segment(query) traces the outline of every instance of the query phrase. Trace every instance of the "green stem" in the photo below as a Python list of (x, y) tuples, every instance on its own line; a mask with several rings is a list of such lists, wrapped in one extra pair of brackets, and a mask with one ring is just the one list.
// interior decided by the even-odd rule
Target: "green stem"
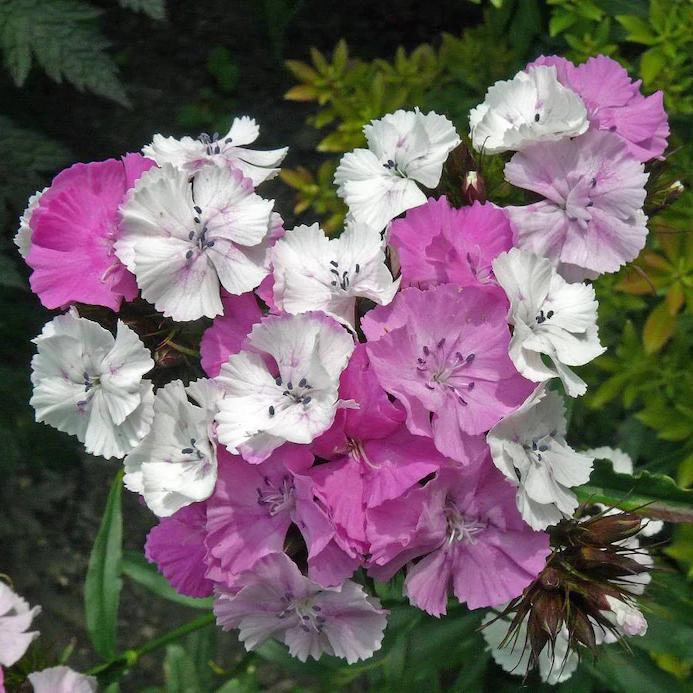
[(118, 678), (128, 669), (136, 665), (141, 657), (165, 646), (172, 642), (176, 641), (188, 634), (201, 629), (215, 622), (215, 615), (210, 612), (203, 615), (146, 643), (140, 648), (127, 650), (109, 661), (98, 664), (86, 673), (104, 678), (109, 682)]

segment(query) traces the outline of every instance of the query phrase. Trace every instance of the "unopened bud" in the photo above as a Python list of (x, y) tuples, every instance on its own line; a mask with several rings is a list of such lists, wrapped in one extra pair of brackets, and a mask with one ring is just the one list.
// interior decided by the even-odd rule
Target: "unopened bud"
[(486, 189), (485, 182), (481, 175), (476, 171), (471, 170), (467, 172), (462, 181), (462, 194), (468, 204), (472, 204), (477, 201), (482, 203), (486, 201)]
[(580, 525), (587, 531), (579, 538), (584, 542), (599, 545), (609, 544), (624, 540), (638, 533), (641, 527), (642, 521), (639, 516), (629, 513), (616, 513), (618, 514), (606, 515), (588, 521)]
[(590, 570), (605, 579), (613, 579), (647, 572), (648, 567), (631, 558), (613, 550), (605, 550), (589, 546), (581, 547), (576, 563), (578, 568)]
[(163, 345), (154, 352), (154, 356), (155, 362), (158, 367), (165, 368), (176, 366), (182, 363), (184, 359), (183, 354), (168, 345)]
[(557, 589), (560, 585), (561, 582), (559, 572), (554, 568), (549, 566), (543, 570), (541, 574), (540, 579), (542, 586), (547, 589)]
[(574, 642), (580, 643), (593, 650), (596, 650), (596, 640), (594, 630), (587, 616), (580, 611), (576, 609), (570, 613), (570, 621), (568, 627), (571, 638)]

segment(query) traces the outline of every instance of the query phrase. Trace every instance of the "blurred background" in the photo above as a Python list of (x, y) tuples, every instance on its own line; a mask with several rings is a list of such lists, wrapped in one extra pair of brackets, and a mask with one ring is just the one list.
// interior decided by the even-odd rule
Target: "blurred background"
[[(688, 488), (693, 480), (691, 337), (693, 333), (693, 207), (691, 200), (693, 101), (693, 4), (688, 0), (436, 0), (343, 1), (313, 0), (0, 0), (0, 441), (0, 572), (10, 575), (18, 592), (44, 608), (40, 624), (45, 650), (59, 651), (74, 642), (70, 666), (85, 669), (96, 662), (85, 633), (82, 589), (88, 558), (117, 462), (87, 458), (72, 438), (35, 423), (29, 401), (31, 340), (50, 316), (28, 289), (28, 273), (11, 242), (28, 197), (71, 162), (99, 160), (138, 150), (157, 132), (173, 135), (226, 132), (234, 115), (251, 115), (262, 126), (257, 148), (291, 147), (282, 176), (264, 188), (264, 197), (274, 197), (286, 223), (321, 221), (330, 232), (339, 230), (345, 212), (332, 187), (332, 173), (341, 153), (361, 144), (363, 124), (396, 108), (415, 106), (447, 114), (464, 133), (467, 114), (494, 81), (508, 78), (540, 53), (561, 53), (578, 62), (598, 53), (611, 54), (642, 80), (645, 93), (664, 89), (672, 126), (670, 160), (663, 176), (655, 165), (651, 180), (653, 206), (663, 204), (677, 179), (687, 188), (681, 200), (653, 221), (648, 245), (633, 269), (599, 279), (600, 330), (609, 352), (585, 371), (591, 394), (575, 403), (570, 432), (580, 447), (619, 446), (649, 471), (666, 473)], [(474, 621), (451, 617), (441, 622), (425, 618), (396, 632), (386, 660), (349, 667), (293, 664), (272, 647), (225, 690), (518, 690), (523, 680), (500, 673), (485, 653)], [(662, 589), (682, 623), (672, 626), (665, 611), (656, 612), (647, 638), (634, 638), (638, 656), (582, 667), (564, 690), (686, 690), (693, 660), (693, 610), (687, 578), (693, 562), (693, 535), (689, 527), (678, 527), (662, 550), (666, 571)], [(180, 647), (145, 658), (121, 690), (212, 691), (229, 676), (242, 656), (234, 634), (219, 637), (211, 627)], [(199, 613), (151, 596), (137, 581), (125, 580), (120, 617), (120, 646), (137, 645)], [(153, 517), (130, 493), (124, 496), (124, 549), (140, 553)], [(486, 172), (497, 199), (503, 199), (502, 177), (499, 169)]]

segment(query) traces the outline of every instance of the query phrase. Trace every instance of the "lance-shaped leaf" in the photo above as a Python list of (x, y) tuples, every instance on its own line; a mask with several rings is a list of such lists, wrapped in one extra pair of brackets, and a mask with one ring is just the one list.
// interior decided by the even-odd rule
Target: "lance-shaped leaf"
[(671, 522), (693, 522), (693, 490), (681, 489), (670, 476), (641, 471), (634, 475), (614, 473), (611, 463), (606, 460), (596, 460), (589, 483), (575, 489), (580, 501), (601, 503), (628, 511), (636, 511), (641, 515)]
[(123, 470), (117, 473), (111, 486), (102, 520), (90, 556), (84, 589), (86, 622), (90, 639), (97, 653), (106, 660), (116, 655), (117, 618), (122, 581), (120, 576), (122, 551), (122, 518), (121, 503)]

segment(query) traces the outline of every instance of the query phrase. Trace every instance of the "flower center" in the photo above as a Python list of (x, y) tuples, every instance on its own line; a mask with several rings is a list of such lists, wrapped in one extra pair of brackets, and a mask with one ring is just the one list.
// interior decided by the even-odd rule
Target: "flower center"
[(349, 270), (340, 269), (339, 264), (336, 260), (331, 260), (329, 263), (329, 271), (334, 275), (334, 279), (330, 282), (333, 287), (338, 287), (345, 291), (349, 289), (351, 281), (350, 276), (351, 274), (355, 275), (360, 273), (360, 266), (357, 262), (354, 267), (353, 271)]
[(556, 431), (552, 431), (551, 433), (531, 439), (523, 444), (523, 447), (527, 453), (528, 456), (533, 462), (538, 463), (542, 461), (542, 454), (550, 450), (551, 445), (553, 441), (553, 437), (556, 435)]
[(568, 183), (571, 187), (566, 197), (564, 204), (565, 213), (570, 221), (576, 222), (583, 231), (586, 230), (592, 217), (590, 208), (595, 204), (592, 198), (592, 192), (596, 184), (596, 178), (592, 177), (580, 176), (577, 179), (568, 175)]
[(196, 226), (201, 227), (195, 230), (191, 230), (188, 235), (188, 239), (192, 242), (192, 247), (186, 253), (186, 258), (188, 265), (192, 263), (196, 252), (200, 253), (204, 251), (208, 248), (214, 247), (216, 241), (207, 239), (208, 228), (207, 225), (202, 223), (201, 218), (202, 208), (195, 204), (194, 209), (195, 214), (194, 219)]
[(181, 450), (181, 454), (188, 456), (194, 457), (197, 461), (202, 460), (206, 457), (197, 447), (195, 438), (190, 438), (190, 446), (186, 447)]
[(447, 527), (447, 543), (452, 544), (456, 542), (462, 542), (468, 544), (475, 544), (477, 540), (476, 536), (487, 528), (487, 523), (475, 518), (469, 518), (459, 511), (455, 504), (452, 500), (448, 499), (445, 506), (445, 516)]
[(322, 633), (324, 626), (326, 622), (326, 618), (321, 614), (322, 610), (320, 606), (314, 603), (316, 597), (309, 597), (296, 600), (291, 592), (287, 592), (282, 598), (284, 608), (277, 614), (277, 618), (282, 619), (293, 614), (297, 617), (301, 629), (306, 632)]
[(261, 506), (266, 508), (271, 517), (284, 512), (290, 512), (295, 507), (294, 488), (293, 482), (290, 477), (285, 476), (277, 486), (267, 477), (263, 477), (263, 486), (256, 489), (258, 498), (257, 503)]
[(366, 452), (362, 441), (351, 438), (347, 440), (347, 452), (355, 461), (364, 463), (374, 469), (379, 468), (371, 462)]
[[(297, 404), (302, 404), (305, 408), (312, 400), (312, 394), (314, 390), (305, 377), (302, 377), (296, 386), (291, 380), (287, 382), (282, 393), (284, 399), (281, 404), (285, 407)], [(268, 410), (270, 418), (275, 416), (277, 408), (275, 405), (269, 405)], [(278, 387), (282, 387), (284, 383), (280, 375), (275, 381)]]
[[(426, 380), (425, 385), (429, 390), (441, 389), (452, 392), (461, 404), (466, 405), (466, 393), (474, 389), (475, 382), (469, 379), (469, 375), (463, 375), (463, 371), (471, 365), (475, 358), (475, 354), (471, 353), (465, 356), (460, 351), (448, 352), (445, 348), (447, 338), (443, 337), (432, 350), (427, 344), (422, 347), (422, 356), (417, 358), (417, 370)], [(461, 377), (464, 382), (458, 382)]]

